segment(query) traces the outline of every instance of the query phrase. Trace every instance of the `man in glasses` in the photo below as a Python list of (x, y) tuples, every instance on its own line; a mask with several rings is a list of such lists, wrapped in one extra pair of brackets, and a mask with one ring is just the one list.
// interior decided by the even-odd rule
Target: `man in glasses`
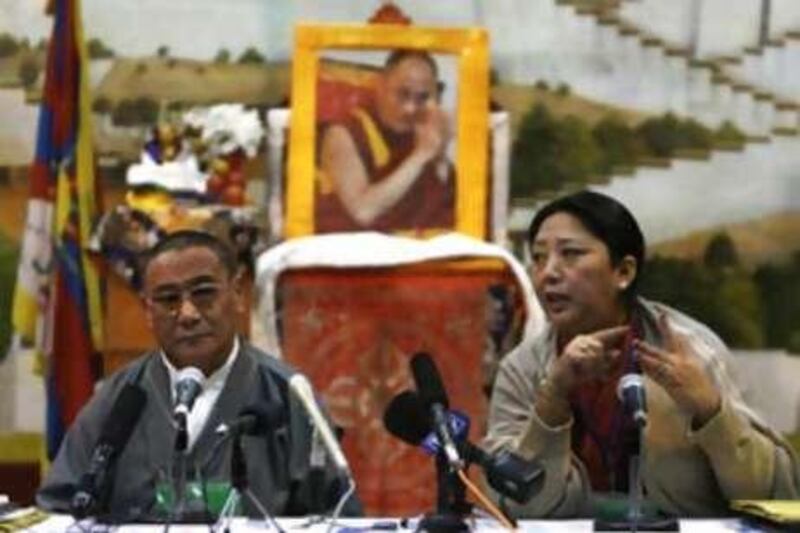
[[(330, 511), (338, 498), (340, 481), (314, 455), (315, 469), (311, 464), (312, 427), (298, 402), (288, 394), (287, 381), (295, 370), (253, 347), (237, 335), (237, 324), (243, 308), (242, 291), (234, 253), (224, 244), (209, 234), (193, 231), (180, 231), (164, 237), (144, 258), (142, 264), (143, 296), (146, 318), (160, 347), (111, 376), (95, 395), (73, 424), (37, 497), (38, 505), (48, 510), (69, 512), (75, 492), (85, 488), (84, 474), (92, 470), (91, 457), (105, 430), (114, 424), (114, 407), (125, 386), (133, 383), (146, 393), (146, 402), (127, 442), (122, 447), (108, 483), (95, 495), (101, 504), (97, 510), (124, 521), (170, 515), (169, 506), (156, 506), (157, 498), (165, 499), (165, 490), (174, 485), (176, 428), (173, 405), (183, 368), (196, 367), (204, 376), (202, 390), (187, 415), (188, 444), (181, 464), (188, 480), (225, 490), (230, 477), (230, 456), (217, 431), (220, 425), (235, 420), (243, 410), (255, 407), (272, 414), (257, 435), (243, 438), (250, 490), (257, 500), (275, 515), (300, 515)], [(245, 498), (243, 511), (250, 516), (261, 516), (255, 503)], [(357, 512), (357, 503), (347, 509)]]
[(390, 53), (378, 78), (370, 102), (350, 110), (346, 119), (321, 126), (316, 207), (316, 232), (372, 230), (413, 233), (452, 229), (454, 217), (454, 171), (445, 153), (452, 134), (449, 118), (440, 105), (440, 87), (436, 62), (427, 52), (401, 49)]

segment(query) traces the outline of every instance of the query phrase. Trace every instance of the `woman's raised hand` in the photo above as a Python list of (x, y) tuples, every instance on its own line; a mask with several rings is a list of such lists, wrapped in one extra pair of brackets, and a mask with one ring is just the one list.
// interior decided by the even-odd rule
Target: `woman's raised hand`
[(643, 341), (635, 340), (635, 346), (639, 351), (642, 370), (663, 388), (678, 405), (692, 415), (692, 424), (695, 429), (701, 427), (719, 411), (721, 402), (720, 394), (698, 358), (692, 354), (690, 346), (686, 338), (673, 330), (665, 314), (659, 316), (659, 328), (664, 340), (664, 347), (660, 348)]

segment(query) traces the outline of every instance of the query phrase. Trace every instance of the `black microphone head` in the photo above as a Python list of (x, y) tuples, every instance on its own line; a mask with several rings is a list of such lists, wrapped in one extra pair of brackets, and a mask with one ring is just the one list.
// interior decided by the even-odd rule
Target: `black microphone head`
[(104, 423), (99, 442), (111, 445), (115, 448), (122, 448), (127, 442), (143, 412), (147, 399), (146, 394), (142, 388), (132, 383), (127, 383), (123, 387)]
[(432, 429), (428, 410), (426, 406), (415, 392), (407, 390), (400, 393), (391, 400), (383, 414), (384, 425), (391, 434), (409, 444), (416, 446), (429, 434)]
[(76, 491), (73, 495), (70, 505), (70, 513), (78, 519), (85, 518), (103, 506), (102, 496), (106, 483), (107, 475), (117, 457), (122, 453), (144, 410), (147, 398), (146, 393), (138, 385), (129, 382), (124, 385), (104, 421), (98, 441), (93, 451), (88, 469), (81, 477)]
[(286, 411), (280, 403), (273, 402), (267, 403), (253, 404), (242, 409), (239, 414), (240, 419), (247, 417), (249, 420), (243, 431), (244, 434), (256, 436), (263, 435), (273, 430), (286, 424)]
[(416, 354), (411, 358), (410, 365), (418, 393), (424, 405), (429, 406), (433, 404), (441, 404), (444, 408), (448, 408), (449, 404), (446, 391), (441, 376), (431, 356), (425, 352), (421, 352)]

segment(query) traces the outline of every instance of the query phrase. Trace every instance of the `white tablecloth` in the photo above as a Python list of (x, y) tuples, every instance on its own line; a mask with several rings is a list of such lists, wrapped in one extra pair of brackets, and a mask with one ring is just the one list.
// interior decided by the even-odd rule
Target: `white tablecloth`
[[(361, 518), (363, 519), (341, 519), (333, 530), (337, 533), (353, 533), (365, 531), (413, 531), (417, 521), (402, 522), (398, 519)], [(519, 531), (542, 533), (590, 533), (594, 531), (592, 522), (588, 520), (525, 520), (519, 522)], [(694, 519), (680, 521), (680, 533), (688, 533), (757, 532), (762, 530), (752, 528), (735, 519)], [(56, 515), (27, 531), (41, 533), (51, 533), (69, 531), (80, 532), (71, 516)], [(330, 525), (328, 521), (311, 524), (307, 519), (289, 518), (279, 518), (278, 522), (285, 531), (302, 531), (310, 533), (327, 532)], [(260, 521), (237, 518), (233, 520), (231, 531), (238, 532), (276, 530), (271, 524)], [(123, 533), (163, 531), (164, 525), (143, 525), (129, 524), (113, 528), (114, 531)], [(482, 532), (506, 531), (499, 523), (486, 519), (479, 519), (474, 524), (474, 530)], [(170, 533), (207, 532), (209, 527), (200, 525), (172, 525), (169, 529)], [(103, 529), (92, 529), (88, 528), (83, 531), (102, 531)], [(85, 521), (81, 526), (90, 526)]]

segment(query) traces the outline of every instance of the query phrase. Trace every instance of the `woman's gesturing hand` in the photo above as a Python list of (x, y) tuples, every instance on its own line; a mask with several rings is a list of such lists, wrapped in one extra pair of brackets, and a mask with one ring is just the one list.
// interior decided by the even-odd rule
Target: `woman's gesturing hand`
[(560, 355), (555, 360), (552, 367), (539, 385), (536, 410), (540, 418), (549, 426), (554, 427), (567, 422), (571, 416), (568, 397), (572, 390), (579, 384), (593, 379), (602, 380), (615, 370), (621, 359), (621, 346), (629, 329), (629, 326), (619, 326), (576, 336), (568, 343)]
[(621, 359), (621, 346), (629, 330), (629, 326), (619, 326), (596, 331), (588, 334), (575, 336), (566, 346), (555, 362), (550, 377), (558, 388), (565, 393), (569, 393), (578, 384), (592, 380), (603, 380), (615, 370)]
[(692, 424), (695, 429), (701, 427), (719, 411), (721, 400), (720, 395), (712, 380), (703, 367), (701, 361), (691, 353), (691, 348), (685, 337), (674, 332), (665, 314), (660, 314), (659, 319), (659, 328), (664, 340), (664, 347), (660, 348), (643, 341), (635, 341), (635, 346), (639, 351), (642, 370), (662, 387), (678, 405), (692, 415)]

